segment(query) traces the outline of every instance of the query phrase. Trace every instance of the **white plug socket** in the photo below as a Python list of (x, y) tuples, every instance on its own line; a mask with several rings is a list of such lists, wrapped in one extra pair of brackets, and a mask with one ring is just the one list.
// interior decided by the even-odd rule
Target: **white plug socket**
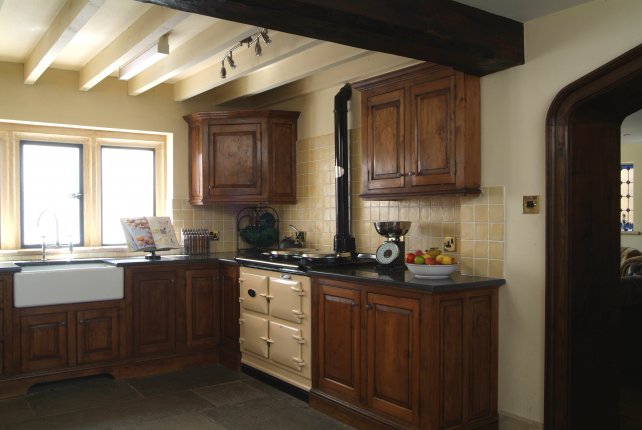
[(455, 238), (453, 237), (444, 237), (444, 246), (443, 244), (444, 251), (453, 252), (456, 250)]

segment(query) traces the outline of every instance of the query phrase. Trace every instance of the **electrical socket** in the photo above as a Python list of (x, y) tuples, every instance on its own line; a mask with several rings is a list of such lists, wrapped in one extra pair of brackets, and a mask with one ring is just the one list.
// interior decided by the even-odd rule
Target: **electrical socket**
[(217, 230), (214, 230), (210, 231), (210, 239), (216, 241), (220, 240), (219, 239), (219, 231)]
[(444, 246), (444, 251), (453, 252), (456, 250), (455, 238), (453, 237), (444, 237), (444, 243), (443, 248)]

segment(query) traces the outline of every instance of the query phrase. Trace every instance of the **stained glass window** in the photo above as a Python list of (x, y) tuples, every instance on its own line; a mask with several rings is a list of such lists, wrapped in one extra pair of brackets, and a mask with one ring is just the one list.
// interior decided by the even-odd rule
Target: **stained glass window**
[(629, 163), (630, 164), (621, 164), (621, 223), (621, 231), (633, 231), (634, 227), (634, 165)]

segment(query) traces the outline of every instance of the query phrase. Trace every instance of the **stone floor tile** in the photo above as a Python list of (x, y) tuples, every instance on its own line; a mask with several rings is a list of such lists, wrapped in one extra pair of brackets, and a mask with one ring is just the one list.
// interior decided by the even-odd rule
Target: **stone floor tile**
[(0, 400), (0, 428), (5, 424), (19, 421), (35, 417), (35, 413), (29, 405), (25, 397), (22, 396), (19, 398)]
[(119, 430), (227, 430), (225, 427), (215, 422), (205, 414), (190, 413), (168, 417), (161, 419), (153, 420), (126, 426), (118, 429)]
[(147, 377), (131, 379), (126, 381), (144, 396), (153, 396), (161, 394), (192, 389), (219, 384), (236, 380), (248, 378), (241, 373), (233, 371), (222, 366), (217, 365), (201, 368), (191, 368), (176, 372)]
[(133, 400), (142, 398), (133, 388), (126, 383), (106, 376), (98, 376), (43, 384), (32, 388), (26, 397), (27, 401), (38, 416), (44, 416), (69, 412)]
[(263, 398), (269, 395), (265, 391), (258, 389), (249, 384), (245, 381), (235, 381), (201, 388), (192, 391), (217, 406), (223, 406)]

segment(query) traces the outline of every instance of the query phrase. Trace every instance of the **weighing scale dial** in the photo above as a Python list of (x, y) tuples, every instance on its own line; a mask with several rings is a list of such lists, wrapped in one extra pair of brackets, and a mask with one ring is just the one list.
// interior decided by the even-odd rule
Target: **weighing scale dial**
[(378, 247), (375, 255), (377, 262), (381, 264), (392, 264), (399, 257), (400, 253), (400, 248), (398, 244), (394, 242), (385, 242)]

